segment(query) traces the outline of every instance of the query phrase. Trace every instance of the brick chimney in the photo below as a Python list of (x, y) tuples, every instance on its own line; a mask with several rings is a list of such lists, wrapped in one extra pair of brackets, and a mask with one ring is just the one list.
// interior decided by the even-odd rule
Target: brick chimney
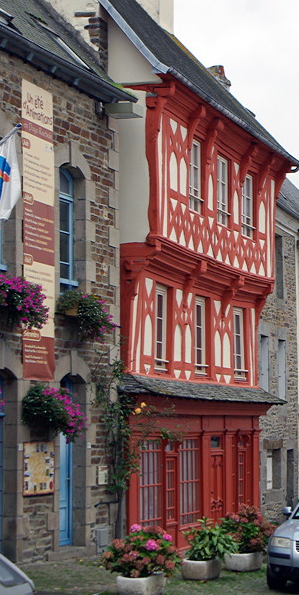
[(227, 90), (230, 91), (231, 83), (227, 78), (225, 75), (224, 67), (221, 65), (215, 65), (208, 68), (208, 69)]

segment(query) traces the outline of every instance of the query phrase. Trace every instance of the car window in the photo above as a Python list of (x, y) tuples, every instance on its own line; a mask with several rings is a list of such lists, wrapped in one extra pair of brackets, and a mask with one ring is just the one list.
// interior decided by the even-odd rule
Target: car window
[(7, 565), (6, 565), (4, 561), (0, 559), (0, 584), (7, 587), (19, 584), (24, 583), (24, 578)]

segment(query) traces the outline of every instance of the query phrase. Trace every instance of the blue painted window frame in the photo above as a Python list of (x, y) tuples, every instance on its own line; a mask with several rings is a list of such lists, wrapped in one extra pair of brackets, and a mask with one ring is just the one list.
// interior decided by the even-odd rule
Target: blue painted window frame
[[(61, 229), (61, 222), (59, 226), (60, 230), (60, 240), (67, 238), (67, 260), (62, 261), (60, 257), (60, 287), (62, 291), (78, 286), (78, 282), (74, 278), (74, 230), (73, 226), (74, 218), (74, 180), (69, 171), (64, 168), (60, 168), (59, 172), (60, 176), (60, 188), (59, 197), (60, 215), (62, 205), (67, 205), (68, 210), (67, 215), (68, 222), (67, 229)], [(61, 189), (61, 176), (63, 176), (67, 186), (68, 192), (63, 192)], [(67, 277), (62, 276), (61, 273), (62, 266), (68, 267), (69, 273)]]

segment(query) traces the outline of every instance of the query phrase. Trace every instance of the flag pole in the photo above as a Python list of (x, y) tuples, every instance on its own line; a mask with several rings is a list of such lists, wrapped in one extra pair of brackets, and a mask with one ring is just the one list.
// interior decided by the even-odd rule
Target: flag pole
[(21, 129), (22, 125), (23, 124), (19, 123), (8, 133), (0, 140), (0, 146), (6, 142), (14, 133)]

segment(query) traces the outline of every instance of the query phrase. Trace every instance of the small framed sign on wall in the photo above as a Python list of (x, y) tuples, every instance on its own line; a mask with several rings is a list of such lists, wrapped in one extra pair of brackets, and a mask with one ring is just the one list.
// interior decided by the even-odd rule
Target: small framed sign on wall
[(54, 491), (54, 476), (55, 472), (54, 463), (54, 442), (24, 442), (23, 459), (23, 496), (29, 496), (53, 493)]

